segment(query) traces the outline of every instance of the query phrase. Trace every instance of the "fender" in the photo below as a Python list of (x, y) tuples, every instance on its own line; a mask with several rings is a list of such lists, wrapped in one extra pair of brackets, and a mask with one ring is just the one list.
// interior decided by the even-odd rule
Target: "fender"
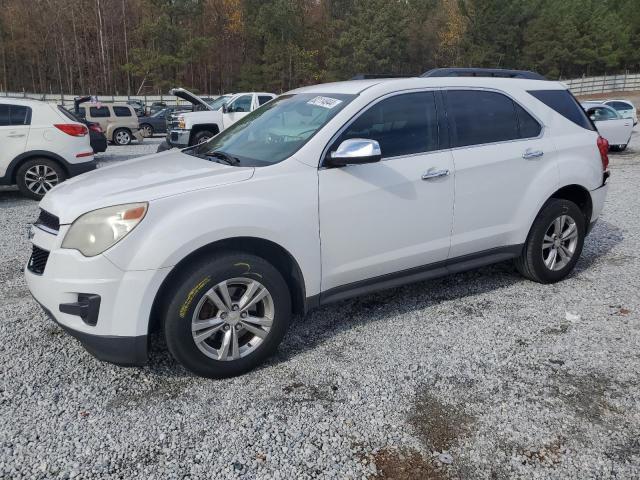
[(10, 162), (4, 175), (4, 177), (0, 177), (0, 185), (14, 185), (16, 180), (15, 176), (18, 169), (23, 162), (33, 158), (46, 158), (55, 161), (61, 165), (69, 177), (70, 175), (70, 166), (69, 162), (59, 155), (49, 151), (39, 150), (32, 150), (21, 153)]

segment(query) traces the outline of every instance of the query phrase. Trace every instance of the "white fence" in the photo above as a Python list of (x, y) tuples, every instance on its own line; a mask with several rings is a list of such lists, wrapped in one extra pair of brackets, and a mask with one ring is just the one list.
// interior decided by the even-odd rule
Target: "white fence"
[[(640, 91), (640, 74), (628, 73), (609, 75), (562, 80), (570, 88), (574, 95), (584, 95), (623, 91)], [(125, 96), (99, 95), (98, 99), (102, 102), (125, 102), (129, 100), (141, 100), (147, 105), (156, 102), (162, 102), (172, 105), (187, 103), (171, 95), (139, 96), (140, 95)], [(74, 96), (69, 94), (39, 94), (20, 92), (0, 92), (0, 96), (32, 98), (58, 104), (72, 105)], [(217, 95), (210, 95), (202, 94), (203, 97), (217, 97)]]

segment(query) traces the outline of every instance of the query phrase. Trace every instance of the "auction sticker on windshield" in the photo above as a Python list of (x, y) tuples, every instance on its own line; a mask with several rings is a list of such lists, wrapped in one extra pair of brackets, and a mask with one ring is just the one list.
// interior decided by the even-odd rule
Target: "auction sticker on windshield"
[(329, 109), (331, 109), (342, 103), (342, 101), (334, 98), (322, 96), (318, 96), (306, 102), (309, 104)]

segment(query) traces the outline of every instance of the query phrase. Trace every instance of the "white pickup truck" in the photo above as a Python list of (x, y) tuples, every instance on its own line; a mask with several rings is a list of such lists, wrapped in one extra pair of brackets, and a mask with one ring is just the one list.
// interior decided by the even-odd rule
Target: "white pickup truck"
[(212, 101), (208, 101), (182, 88), (174, 88), (169, 93), (194, 105), (194, 112), (181, 112), (171, 115), (167, 127), (166, 145), (162, 144), (158, 149), (159, 151), (174, 147), (181, 148), (202, 143), (225, 129), (260, 106), (276, 97), (274, 93), (258, 92), (248, 92), (224, 95)]

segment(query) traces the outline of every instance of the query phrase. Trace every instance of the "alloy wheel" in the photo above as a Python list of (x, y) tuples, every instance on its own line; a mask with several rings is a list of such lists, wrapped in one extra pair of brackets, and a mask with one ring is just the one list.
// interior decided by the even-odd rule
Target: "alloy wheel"
[(130, 143), (130, 136), (128, 132), (124, 131), (118, 131), (115, 136), (116, 138), (116, 142), (120, 145), (125, 145)]
[(224, 361), (232, 361), (249, 355), (262, 343), (269, 333), (273, 324), (275, 310), (272, 296), (263, 284), (253, 279), (238, 277), (221, 282), (206, 292), (197, 305), (193, 314), (191, 327), (193, 339), (198, 349), (207, 356), (215, 360)]
[(542, 254), (544, 263), (547, 268), (553, 271), (557, 271), (562, 269), (570, 262), (574, 255), (578, 244), (578, 228), (574, 219), (568, 215), (560, 215), (550, 224), (545, 233), (542, 244)]
[(37, 195), (44, 195), (59, 183), (59, 177), (54, 169), (46, 165), (34, 165), (26, 171), (24, 176), (26, 187), (32, 192)]

